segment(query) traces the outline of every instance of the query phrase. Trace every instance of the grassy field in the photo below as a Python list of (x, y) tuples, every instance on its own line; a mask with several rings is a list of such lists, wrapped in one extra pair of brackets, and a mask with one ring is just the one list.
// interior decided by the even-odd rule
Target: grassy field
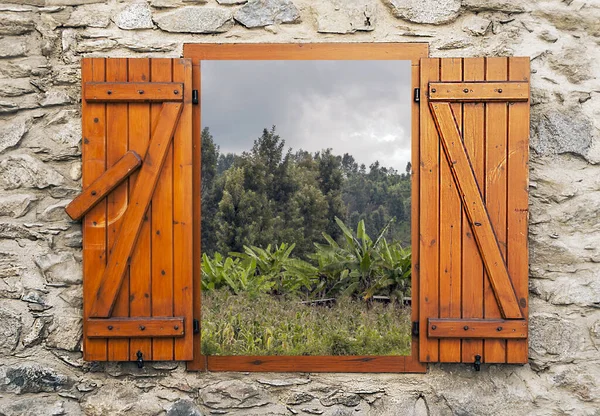
[(410, 354), (411, 332), (410, 309), (398, 305), (374, 303), (368, 308), (365, 302), (341, 296), (331, 307), (301, 305), (297, 299), (276, 297), (268, 294), (249, 296), (243, 293), (236, 295), (227, 290), (203, 291), (202, 304), (202, 353), (206, 355), (404, 355)]

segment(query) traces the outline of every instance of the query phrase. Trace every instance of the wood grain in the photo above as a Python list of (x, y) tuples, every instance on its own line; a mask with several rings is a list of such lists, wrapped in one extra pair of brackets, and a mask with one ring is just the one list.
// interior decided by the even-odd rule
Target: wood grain
[[(86, 214), (82, 224), (83, 242), (83, 262), (84, 334), (87, 334), (87, 319), (90, 315), (93, 298), (98, 288), (99, 281), (106, 266), (106, 200), (102, 200)], [(84, 100), (82, 104), (82, 185), (84, 189), (88, 187), (99, 177), (103, 174), (106, 168), (106, 121), (105, 104), (88, 103)], [(101, 58), (82, 58), (82, 86), (85, 94), (85, 81), (105, 81), (105, 60)], [(83, 349), (84, 359), (91, 361), (103, 361), (107, 359), (107, 339), (90, 339), (84, 335), (83, 340)]]
[[(484, 82), (475, 82), (429, 83), (430, 101), (444, 101), (475, 102), (498, 101), (527, 101), (529, 97), (529, 83), (525, 82), (490, 82), (487, 80)], [(495, 58), (487, 58), (487, 62), (494, 62)], [(494, 81), (498, 79), (492, 79)]]
[[(183, 100), (183, 83), (161, 82), (88, 82), (83, 98), (90, 102), (163, 102), (172, 101), (179, 102)], [(110, 79), (106, 78), (110, 81), (115, 81), (115, 79)], [(126, 79), (118, 81), (128, 81)], [(122, 59), (126, 63), (126, 60)]]
[(115, 303), (120, 285), (123, 279), (125, 271), (130, 262), (134, 244), (139, 233), (144, 218), (144, 214), (149, 204), (168, 151), (177, 122), (182, 108), (182, 104), (176, 103), (165, 103), (161, 112), (160, 119), (155, 129), (136, 184), (131, 200), (129, 209), (124, 213), (123, 222), (129, 226), (123, 227), (117, 238), (93, 301), (91, 311), (91, 317), (109, 317)]
[[(183, 337), (185, 333), (183, 317), (154, 317), (150, 318), (126, 318), (88, 319), (88, 332), (87, 336), (91, 338), (105, 338), (103, 337), (116, 338), (151, 337), (165, 337), (169, 338), (178, 337)], [(108, 342), (125, 342), (129, 345), (129, 339), (120, 339), (114, 340), (112, 339)], [(110, 360), (124, 361), (128, 359), (127, 357), (123, 359), (119, 358)]]
[(528, 326), (526, 320), (479, 319), (430, 319), (428, 323), (428, 336), (435, 338), (485, 338), (487, 339), (500, 338), (504, 340), (514, 338), (527, 338)]

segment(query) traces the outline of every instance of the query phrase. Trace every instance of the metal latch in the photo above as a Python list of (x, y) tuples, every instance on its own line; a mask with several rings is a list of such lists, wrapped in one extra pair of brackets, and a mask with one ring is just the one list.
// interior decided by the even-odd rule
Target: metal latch
[(420, 336), (419, 335), (419, 321), (415, 321), (417, 322), (412, 322), (412, 335), (416, 337)]
[(481, 355), (475, 355), (475, 359), (474, 364), (475, 371), (480, 371), (481, 367)]
[(138, 350), (136, 354), (137, 358), (137, 365), (140, 369), (144, 367), (143, 354), (142, 352)]
[(414, 91), (414, 97), (413, 97), (415, 102), (419, 103), (420, 101), (420, 88), (415, 88)]
[(192, 104), (196, 104), (195, 105), (199, 103), (199, 94), (198, 90), (194, 90), (196, 89), (192, 90)]
[(195, 334), (200, 333), (200, 323), (198, 319), (194, 319), (193, 322), (193, 333)]

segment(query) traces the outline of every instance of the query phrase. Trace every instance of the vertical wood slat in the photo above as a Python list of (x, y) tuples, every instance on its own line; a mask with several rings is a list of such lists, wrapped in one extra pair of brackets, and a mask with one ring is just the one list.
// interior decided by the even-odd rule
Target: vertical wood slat
[[(130, 315), (140, 317), (151, 317), (151, 253), (150, 218), (150, 208), (146, 213), (133, 253), (130, 265)], [(151, 135), (150, 120), (150, 104), (144, 103), (129, 103), (129, 147), (143, 157), (146, 153)], [(129, 59), (128, 64), (129, 69), (128, 82), (146, 82), (150, 80), (150, 59), (139, 58), (137, 59)], [(130, 340), (130, 360), (135, 360), (137, 351), (141, 351), (145, 360), (153, 360), (151, 338), (135, 338)], [(137, 182), (138, 171), (129, 178), (129, 195), (131, 196)]]
[[(152, 197), (151, 207), (152, 213), (151, 222), (152, 248), (151, 252), (152, 276), (152, 316), (173, 316), (173, 181), (173, 146), (171, 143), (156, 188)], [(151, 82), (172, 82), (172, 60), (168, 58), (156, 58), (151, 60)], [(153, 360), (173, 360), (173, 340), (154, 338), (152, 342)], [(152, 130), (154, 131), (162, 105), (161, 103), (151, 105)]]
[[(439, 314), (440, 318), (461, 318), (461, 263), (462, 233), (462, 203), (447, 159), (442, 152), (440, 158), (440, 236), (439, 240), (440, 248), (439, 286)], [(462, 81), (462, 58), (450, 58), (441, 60), (440, 81)], [(440, 339), (440, 353), (439, 360), (443, 362), (461, 362), (461, 339)], [(454, 102), (451, 107), (458, 126), (462, 131), (462, 105)]]
[[(192, 130), (192, 91), (187, 87), (184, 91), (184, 106), (173, 141), (173, 170), (172, 174), (173, 186), (173, 216), (172, 220), (173, 234), (173, 258), (174, 262), (173, 299), (173, 311), (176, 316), (184, 316), (185, 333), (191, 335), (183, 338), (175, 338), (174, 343), (174, 360), (191, 360), (193, 356), (193, 305), (193, 220), (193, 205), (194, 201), (193, 184), (193, 152), (190, 134)], [(173, 81), (182, 82), (190, 87), (192, 79), (192, 66), (190, 60), (176, 59), (173, 63)]]
[[(195, 197), (193, 203), (193, 216), (194, 220), (193, 239), (193, 317), (199, 320), (200, 326), (202, 325), (201, 316), (201, 248), (201, 198)], [(193, 167), (193, 195), (201, 195), (201, 99), (198, 104), (192, 107)], [(206, 370), (208, 366), (206, 356), (202, 356), (201, 341), (201, 330), (193, 336), (193, 360), (188, 362), (186, 368), (191, 371), (202, 371)], [(200, 61), (196, 60), (192, 65), (193, 70), (192, 83), (193, 89), (197, 89), (200, 97), (201, 89), (201, 70)]]
[[(128, 103), (107, 103), (106, 108), (107, 134), (106, 145), (106, 158), (107, 168), (113, 166), (125, 153), (128, 149)], [(107, 240), (108, 256), (122, 224), (122, 215), (128, 206), (127, 180), (107, 195)], [(106, 81), (111, 82), (120, 81), (127, 82), (127, 59), (122, 59), (107, 58), (106, 63)], [(129, 279), (126, 272), (113, 311), (112, 317), (129, 317)], [(123, 361), (129, 359), (129, 339), (108, 339), (108, 360), (115, 361)]]
[[(99, 281), (106, 266), (106, 199), (100, 202), (85, 215), (82, 226), (83, 238), (83, 273), (86, 277), (83, 281), (84, 311), (84, 332), (87, 328), (86, 321), (90, 314), (93, 296), (97, 289)], [(105, 151), (106, 147), (105, 114), (105, 105), (101, 103), (88, 104), (84, 101), (82, 105), (82, 159), (83, 163), (82, 174), (82, 184), (84, 188), (88, 186), (106, 170)], [(101, 58), (83, 58), (82, 63), (82, 83), (84, 89), (86, 81), (105, 81), (105, 60)], [(84, 336), (83, 347), (85, 359), (102, 361), (107, 359), (107, 339), (90, 339)]]
[[(529, 102), (509, 103), (508, 112), (508, 163), (507, 174), (508, 178), (507, 225), (507, 232), (508, 254), (507, 263), (514, 287), (524, 318), (528, 320), (528, 243), (527, 239), (528, 231), (528, 171), (529, 149), (528, 143), (529, 131)], [(513, 81), (529, 81), (530, 75), (529, 58), (509, 58), (508, 65), (508, 80)], [(507, 363), (528, 363), (528, 340), (507, 340)]]
[[(420, 236), (419, 240), (420, 272), (419, 277), (420, 281), (419, 306), (420, 311), (419, 330), (420, 334), (427, 334), (427, 318), (432, 317), (439, 317), (439, 301), (438, 297), (439, 283), (438, 279), (439, 257), (439, 176), (440, 141), (434, 121), (428, 107), (428, 99), (421, 100), (420, 121), (421, 134), (420, 143), (420, 213), (419, 224)], [(440, 59), (421, 59), (421, 92), (428, 91), (428, 82), (439, 80), (440, 64)], [(439, 358), (439, 340), (420, 336), (419, 357), (422, 362), (437, 362)]]
[[(507, 102), (487, 102), (486, 106), (485, 121), (486, 150), (485, 163), (485, 198), (486, 206), (492, 226), (495, 232), (503, 258), (506, 259), (507, 176), (506, 164), (507, 160)], [(484, 340), (484, 360), (488, 363), (503, 363), (506, 359), (506, 340), (498, 339)], [(486, 81), (507, 81), (508, 58), (486, 58)], [(484, 319), (496, 319), (501, 318), (501, 313), (489, 280), (487, 274), (484, 280)]]
[[(483, 318), (483, 286), (484, 268), (474, 235), (466, 213), (463, 208), (463, 242), (462, 265), (462, 318)], [(484, 190), (484, 164), (485, 134), (484, 127), (485, 107), (484, 103), (463, 103), (463, 137), (465, 146), (481, 192)], [(463, 81), (483, 81), (485, 76), (485, 58), (465, 58), (463, 62)], [(476, 354), (483, 356), (483, 340), (462, 340), (462, 362), (474, 362)]]

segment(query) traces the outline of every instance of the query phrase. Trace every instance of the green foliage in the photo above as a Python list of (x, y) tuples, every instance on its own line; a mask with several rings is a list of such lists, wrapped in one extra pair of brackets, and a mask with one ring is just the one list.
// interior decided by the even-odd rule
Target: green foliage
[(325, 277), (318, 289), (324, 296), (349, 295), (360, 294), (366, 301), (376, 295), (391, 295), (401, 299), (410, 287), (411, 265), (411, 257), (410, 250), (403, 249), (397, 241), (389, 245), (384, 236), (391, 222), (386, 225), (374, 241), (367, 234), (364, 220), (359, 221), (355, 234), (337, 217), (336, 222), (343, 233), (344, 241), (339, 245), (330, 235), (322, 233), (328, 244), (315, 243), (316, 253), (310, 257), (318, 263), (318, 268)]
[(203, 354), (210, 355), (390, 355), (408, 355), (410, 351), (410, 311), (397, 305), (374, 304), (367, 308), (365, 303), (346, 297), (339, 298), (335, 305), (328, 307), (316, 307), (299, 304), (292, 298), (282, 298), (266, 295), (251, 297), (244, 294), (235, 296), (226, 290), (203, 292), (201, 337)]

